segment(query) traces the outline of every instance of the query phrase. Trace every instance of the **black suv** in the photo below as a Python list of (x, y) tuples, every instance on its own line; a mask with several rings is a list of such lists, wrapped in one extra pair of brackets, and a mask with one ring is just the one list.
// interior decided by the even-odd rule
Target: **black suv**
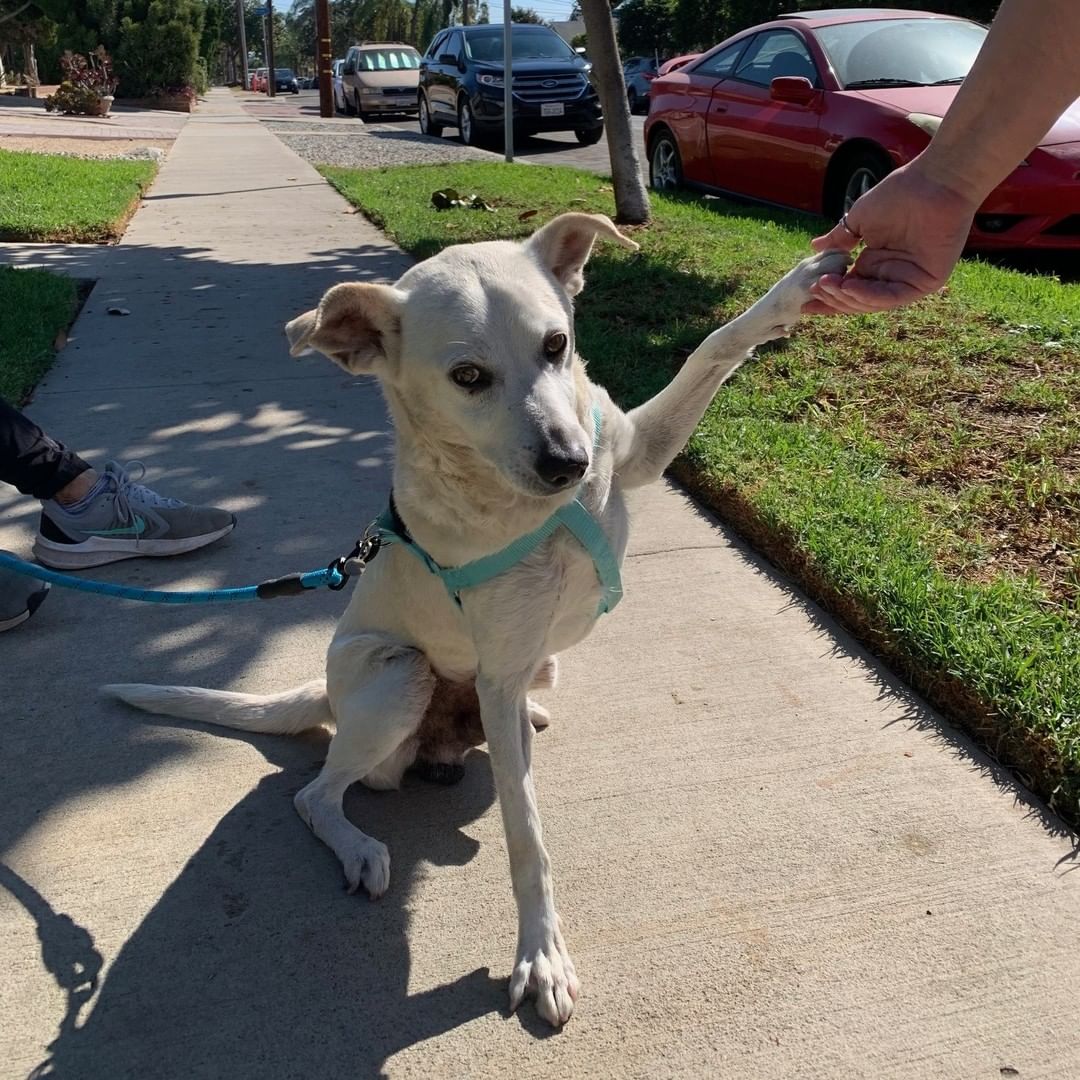
[[(503, 25), (455, 26), (438, 32), (421, 60), (418, 103), (420, 128), (425, 134), (440, 135), (444, 126), (457, 126), (467, 146), (502, 141), (504, 128)], [(550, 28), (531, 24), (511, 24), (514, 134), (572, 130), (582, 145), (597, 143), (603, 134), (602, 109), (585, 61)]]

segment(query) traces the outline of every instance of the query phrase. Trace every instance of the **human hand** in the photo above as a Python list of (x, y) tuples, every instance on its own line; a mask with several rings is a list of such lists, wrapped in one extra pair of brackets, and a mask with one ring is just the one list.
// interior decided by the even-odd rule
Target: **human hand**
[(836, 249), (851, 251), (861, 242), (865, 245), (846, 275), (824, 275), (811, 289), (813, 299), (804, 306), (804, 312), (814, 314), (853, 314), (883, 311), (903, 306), (940, 289), (946, 282), (966, 243), (976, 206), (954, 190), (923, 175), (918, 159), (890, 174), (855, 202), (843, 221), (830, 232), (811, 241), (815, 252)]

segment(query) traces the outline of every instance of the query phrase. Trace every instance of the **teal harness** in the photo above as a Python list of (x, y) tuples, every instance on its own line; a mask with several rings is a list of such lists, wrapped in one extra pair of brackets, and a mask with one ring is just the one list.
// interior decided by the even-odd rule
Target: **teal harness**
[[(459, 605), (462, 590), (480, 585), (502, 574), (527, 557), (560, 528), (565, 528), (572, 534), (592, 558), (602, 591), (597, 615), (611, 612), (623, 596), (619, 564), (599, 523), (579, 499), (563, 506), (535, 530), (519, 538), (501, 550), (455, 568), (442, 567), (413, 540), (397, 512), (391, 496), (390, 506), (373, 524), (369, 532), (370, 538), (378, 537), (380, 544), (398, 543), (422, 562), (429, 571), (440, 579), (453, 600)], [(592, 411), (595, 429), (594, 450), (599, 443), (601, 431), (601, 412), (594, 404)]]

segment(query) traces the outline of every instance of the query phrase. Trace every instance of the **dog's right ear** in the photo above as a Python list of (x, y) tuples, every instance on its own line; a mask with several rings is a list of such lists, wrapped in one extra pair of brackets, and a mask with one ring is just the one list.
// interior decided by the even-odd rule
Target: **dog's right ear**
[(375, 374), (380, 364), (395, 365), (399, 354), (401, 325), (401, 308), (405, 295), (390, 285), (346, 283), (332, 287), (323, 297), (317, 309), (304, 313), (288, 323), (285, 328), (290, 344), (290, 354), (297, 357), (317, 349), (352, 374)]

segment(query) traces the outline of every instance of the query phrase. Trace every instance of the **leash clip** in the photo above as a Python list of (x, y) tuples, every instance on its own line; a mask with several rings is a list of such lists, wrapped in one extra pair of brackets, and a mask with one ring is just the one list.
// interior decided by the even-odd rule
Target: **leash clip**
[[(339, 591), (343, 589), (351, 576), (361, 576), (366, 569), (367, 565), (377, 554), (381, 546), (381, 538), (379, 534), (366, 533), (357, 542), (348, 555), (341, 556), (331, 561), (327, 568), (330, 579), (326, 586), (333, 591)], [(338, 582), (332, 581), (334, 574), (338, 575)]]

